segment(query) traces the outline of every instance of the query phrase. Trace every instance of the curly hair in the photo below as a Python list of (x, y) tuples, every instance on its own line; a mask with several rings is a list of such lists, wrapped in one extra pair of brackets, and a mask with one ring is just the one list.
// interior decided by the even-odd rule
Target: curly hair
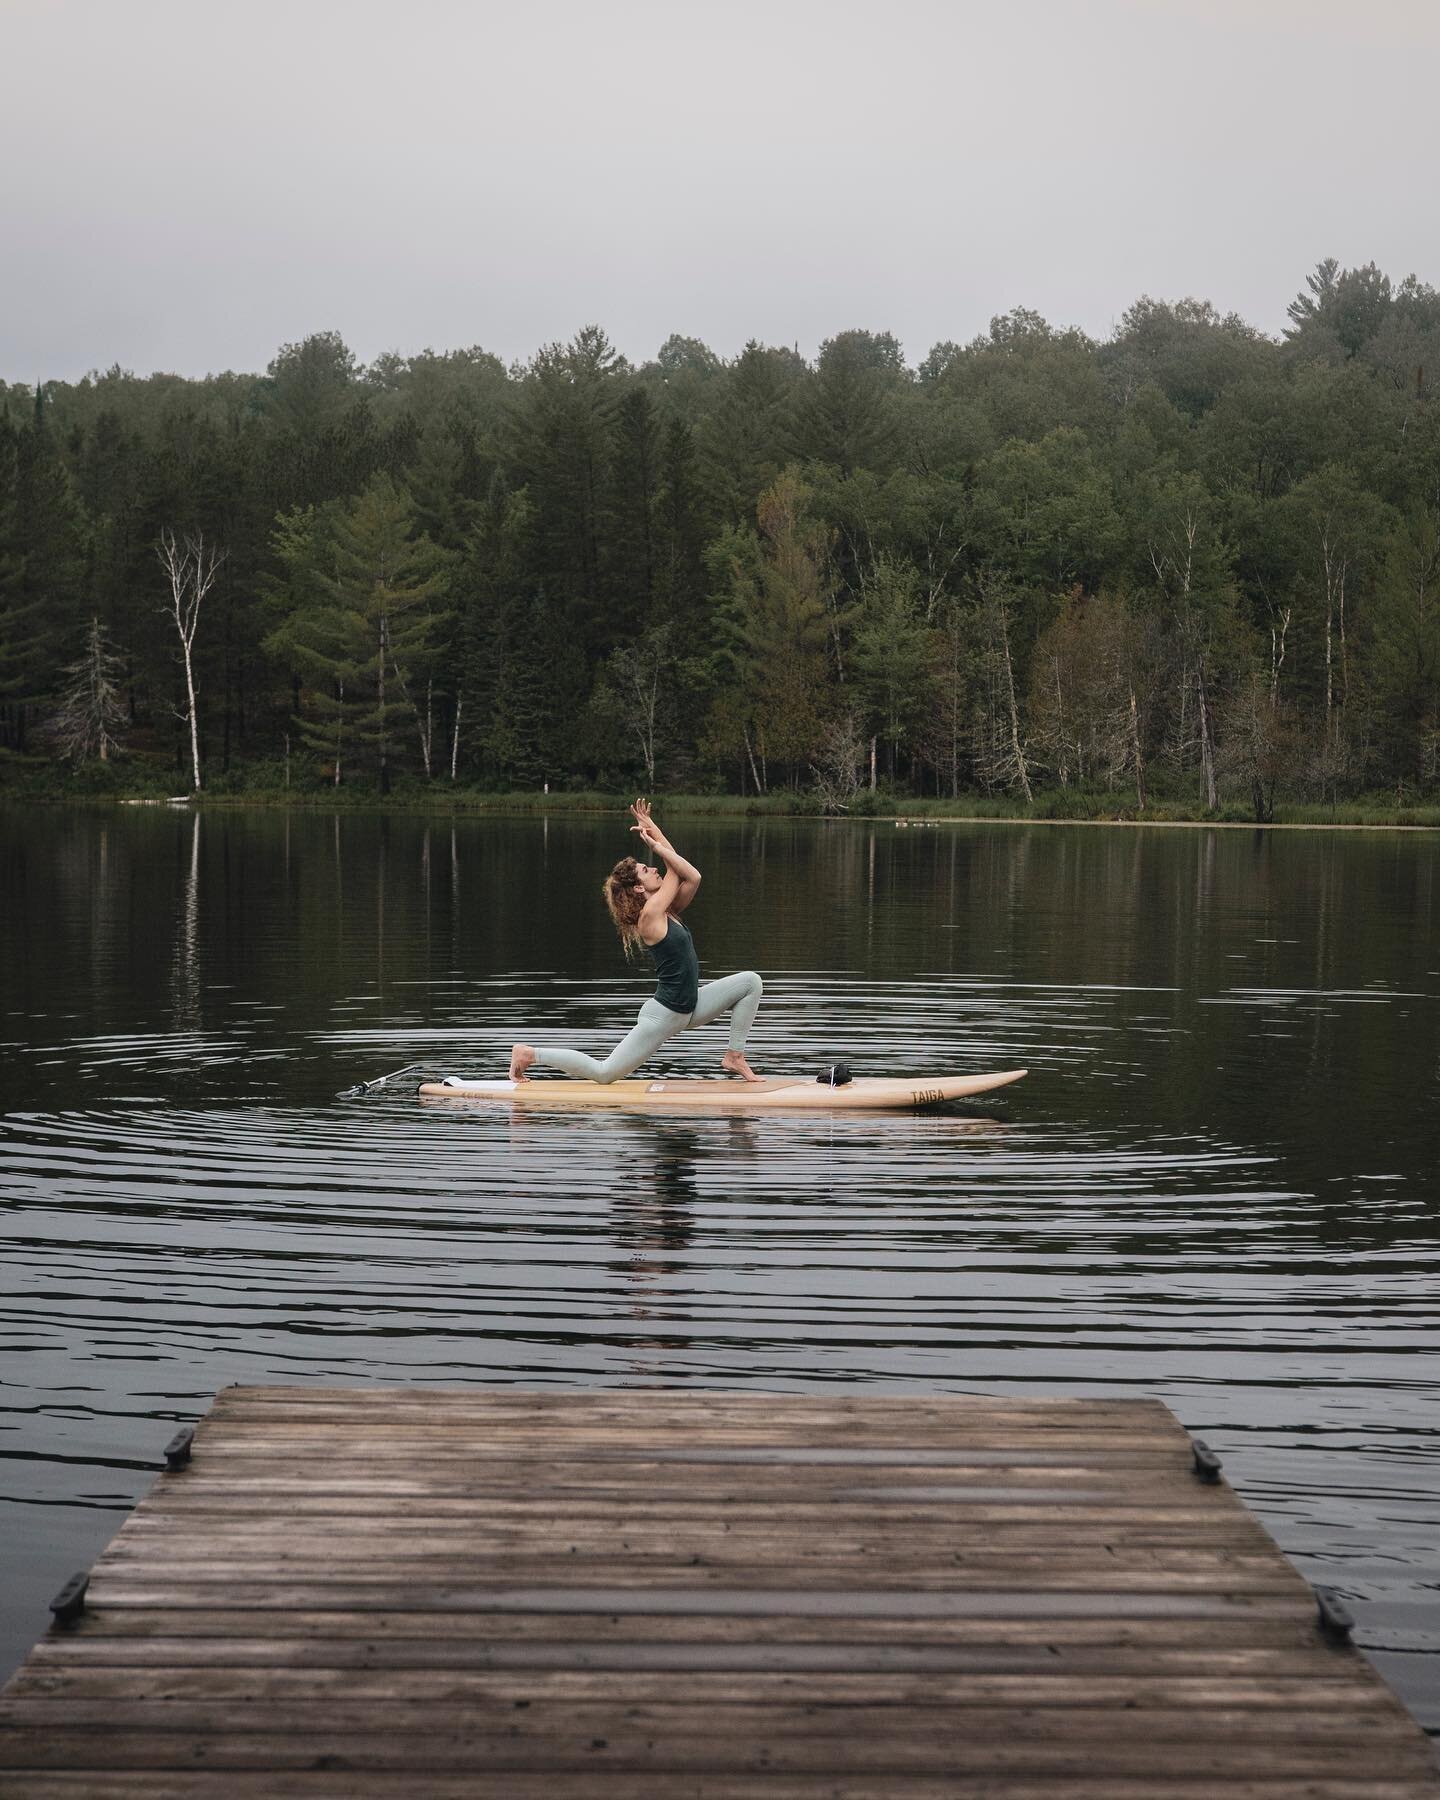
[(628, 957), (638, 954), (642, 944), (637, 923), (647, 899), (638, 886), (639, 864), (632, 855), (617, 862), (602, 884), (602, 896)]

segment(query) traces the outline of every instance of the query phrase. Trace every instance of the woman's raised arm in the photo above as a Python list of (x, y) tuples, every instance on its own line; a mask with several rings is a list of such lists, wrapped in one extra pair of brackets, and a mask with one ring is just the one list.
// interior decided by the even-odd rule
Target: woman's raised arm
[(666, 910), (675, 913), (683, 911), (693, 899), (703, 878), (699, 869), (678, 853), (651, 814), (648, 802), (642, 798), (632, 805), (631, 810), (637, 822), (633, 829), (639, 833), (644, 841), (664, 859), (668, 878), (672, 873), (677, 879), (677, 889), (666, 903)]

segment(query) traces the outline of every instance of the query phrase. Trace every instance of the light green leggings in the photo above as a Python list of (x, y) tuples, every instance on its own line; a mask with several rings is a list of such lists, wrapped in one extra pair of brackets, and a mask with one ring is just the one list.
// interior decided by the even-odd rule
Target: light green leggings
[(602, 1063), (581, 1052), (560, 1048), (535, 1047), (536, 1062), (559, 1069), (571, 1077), (609, 1084), (632, 1073), (660, 1044), (688, 1028), (708, 1024), (725, 1011), (731, 1010), (729, 1049), (743, 1052), (748, 1032), (756, 1016), (763, 988), (760, 976), (752, 971), (744, 971), (699, 986), (695, 1010), (689, 1015), (677, 1013), (651, 998), (641, 1006), (636, 1025)]

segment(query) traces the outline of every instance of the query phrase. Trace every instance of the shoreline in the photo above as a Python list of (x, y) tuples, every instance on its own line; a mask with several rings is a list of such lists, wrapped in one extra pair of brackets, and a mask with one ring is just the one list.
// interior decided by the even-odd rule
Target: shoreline
[[(1134, 829), (1205, 829), (1231, 831), (1285, 831), (1440, 832), (1440, 806), (1408, 808), (1388, 820), (1360, 801), (1333, 809), (1338, 812), (1371, 813), (1371, 817), (1285, 817), (1303, 807), (1276, 807), (1282, 816), (1270, 821), (1218, 816), (1135, 816), (1126, 809), (1083, 816), (1060, 816), (1042, 811), (939, 810), (946, 802), (877, 804), (877, 809), (828, 814), (781, 796), (749, 796), (657, 795), (657, 803), (681, 818), (769, 819), (822, 824), (889, 825), (902, 830), (964, 825), (1116, 827)], [(623, 796), (588, 792), (543, 794), (517, 793), (445, 795), (417, 792), (381, 796), (351, 792), (343, 798), (326, 794), (235, 793), (157, 794), (28, 792), (0, 785), (0, 804), (39, 808), (143, 806), (213, 812), (246, 810), (306, 813), (363, 813), (440, 818), (471, 817), (605, 817), (624, 814), (629, 801)]]

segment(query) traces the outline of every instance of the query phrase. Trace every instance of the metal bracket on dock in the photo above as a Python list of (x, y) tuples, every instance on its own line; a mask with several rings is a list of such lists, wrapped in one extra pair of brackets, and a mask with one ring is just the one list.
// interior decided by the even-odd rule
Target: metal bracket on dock
[(73, 1574), (49, 1604), (49, 1608), (58, 1624), (69, 1625), (83, 1613), (89, 1578), (88, 1570)]
[(164, 1452), (166, 1467), (170, 1470), (178, 1470), (186, 1466), (190, 1460), (194, 1437), (194, 1427), (186, 1427), (178, 1431), (166, 1446)]
[(1318, 1586), (1313, 1589), (1317, 1604), (1318, 1624), (1323, 1634), (1334, 1639), (1347, 1641), (1351, 1639), (1355, 1624), (1355, 1618), (1337, 1592), (1329, 1587)]
[(1192, 1439), (1193, 1472), (1198, 1479), (1207, 1483), (1218, 1483), (1221, 1478), (1222, 1462), (1219, 1456), (1202, 1440)]

